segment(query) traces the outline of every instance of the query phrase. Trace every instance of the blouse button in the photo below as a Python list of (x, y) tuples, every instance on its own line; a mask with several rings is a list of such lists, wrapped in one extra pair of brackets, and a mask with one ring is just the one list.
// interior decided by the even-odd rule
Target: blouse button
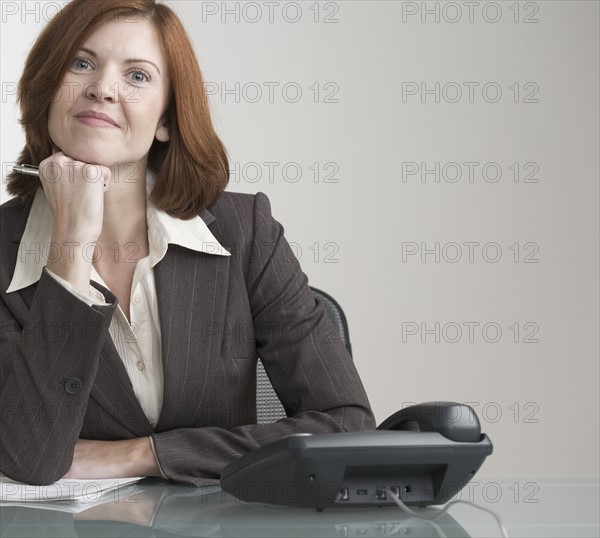
[(143, 371), (145, 368), (144, 360), (140, 359), (136, 362), (136, 367), (137, 367), (139, 371)]
[(141, 298), (139, 296), (135, 296), (134, 299), (134, 304), (139, 305), (141, 302)]

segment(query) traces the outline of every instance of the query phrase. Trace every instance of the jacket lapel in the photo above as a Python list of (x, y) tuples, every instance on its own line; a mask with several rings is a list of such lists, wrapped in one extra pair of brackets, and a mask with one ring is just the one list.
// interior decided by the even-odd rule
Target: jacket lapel
[[(17, 260), (20, 241), (25, 229), (27, 221), (33, 202), (33, 197), (24, 207), (12, 231), (10, 228), (12, 222), (2, 220), (0, 224), (0, 234), (2, 242), (0, 245), (0, 285), (3, 291), (7, 289), (12, 279)], [(15, 309), (13, 312), (16, 317), (19, 324), (23, 326), (27, 317), (28, 312), (34, 290), (26, 294), (21, 292), (27, 292), (31, 290), (28, 288), (19, 293), (20, 300), (15, 301)]]
[[(170, 245), (166, 255), (154, 268), (161, 327), (162, 352), (164, 375), (164, 396), (162, 410), (156, 428), (157, 432), (190, 425), (195, 417), (199, 417), (210, 384), (211, 370), (220, 359), (228, 286), (230, 257), (196, 252), (177, 245)], [(208, 225), (215, 219), (206, 210), (201, 216)]]
[(100, 354), (98, 369), (90, 397), (119, 423), (129, 430), (137, 437), (144, 437), (150, 435), (153, 430), (136, 396), (122, 360), (118, 353), (110, 336), (108, 336)]

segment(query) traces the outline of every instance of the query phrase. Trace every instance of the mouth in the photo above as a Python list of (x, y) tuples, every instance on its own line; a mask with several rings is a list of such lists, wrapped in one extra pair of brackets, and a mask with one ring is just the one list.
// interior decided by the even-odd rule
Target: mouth
[(107, 115), (99, 112), (91, 111), (85, 111), (79, 113), (75, 116), (79, 121), (89, 126), (98, 127), (119, 128), (118, 123), (114, 119)]

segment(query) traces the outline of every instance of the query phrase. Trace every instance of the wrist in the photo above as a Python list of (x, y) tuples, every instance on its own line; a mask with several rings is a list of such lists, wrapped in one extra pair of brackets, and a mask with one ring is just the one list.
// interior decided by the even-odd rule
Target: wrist
[(56, 241), (52, 238), (50, 255), (46, 264), (47, 269), (79, 289), (84, 293), (89, 293), (91, 271), (92, 265), (91, 253), (88, 253), (92, 248), (85, 249), (80, 242), (74, 241)]
[(152, 449), (151, 442), (149, 437), (144, 437), (133, 440), (131, 450), (128, 451), (129, 460), (131, 465), (131, 476), (159, 477), (162, 476), (153, 450)]

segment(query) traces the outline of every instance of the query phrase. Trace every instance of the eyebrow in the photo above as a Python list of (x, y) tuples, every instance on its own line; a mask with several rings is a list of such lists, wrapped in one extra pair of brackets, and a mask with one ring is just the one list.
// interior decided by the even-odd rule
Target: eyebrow
[[(125, 59), (125, 63), (131, 64), (132, 63), (141, 63), (139, 62), (151, 64), (158, 72), (160, 76), (161, 72), (156, 64), (148, 60), (136, 58)], [(86, 53), (95, 58), (97, 58), (97, 54), (93, 51), (89, 49), (85, 48), (81, 48), (80, 50)]]

